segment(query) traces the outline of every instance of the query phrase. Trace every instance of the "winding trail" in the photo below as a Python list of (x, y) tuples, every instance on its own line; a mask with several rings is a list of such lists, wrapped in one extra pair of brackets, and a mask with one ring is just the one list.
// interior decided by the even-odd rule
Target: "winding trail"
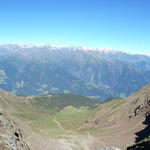
[(57, 127), (66, 132), (66, 131), (61, 125), (59, 121), (57, 121), (57, 117), (56, 116), (53, 118), (53, 122), (57, 124)]
[(73, 133), (75, 131), (69, 130), (68, 130), (62, 127), (61, 123), (57, 120), (57, 116), (56, 115), (53, 119), (53, 122), (57, 124), (57, 127), (64, 131), (66, 133)]
[(62, 127), (61, 123), (57, 120), (57, 116), (56, 115), (53, 119), (54, 123), (56, 123), (57, 127), (65, 132), (65, 134), (60, 136), (63, 138), (59, 139), (59, 140), (62, 146), (63, 145), (64, 145), (68, 147), (69, 149), (70, 150), (74, 149), (81, 150), (90, 150), (88, 146), (87, 147), (89, 140), (93, 137), (89, 134), (91, 133), (88, 133), (88, 140), (84, 137), (80, 135), (78, 135), (76, 131), (68, 130)]

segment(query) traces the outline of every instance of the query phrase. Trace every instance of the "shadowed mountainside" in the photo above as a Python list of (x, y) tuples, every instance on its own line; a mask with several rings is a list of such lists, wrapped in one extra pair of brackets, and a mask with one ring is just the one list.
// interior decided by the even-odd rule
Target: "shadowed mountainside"
[[(106, 99), (110, 97), (125, 97), (138, 90), (150, 82), (150, 76), (149, 65), (150, 57), (141, 55), (132, 55), (114, 51), (92, 50), (89, 49), (85, 50), (81, 47), (59, 47), (61, 48), (46, 45), (44, 46), (2, 45), (0, 47), (0, 54), (1, 58), (0, 63), (0, 87), (5, 90), (17, 94), (27, 95), (29, 96), (34, 95), (38, 95), (52, 93), (67, 93), (80, 94), (84, 95), (89, 96), (95, 99), (102, 100)], [(141, 67), (138, 63), (145, 60), (145, 66)]]
[(136, 133), (137, 137), (136, 136), (136, 141), (134, 142), (139, 142), (147, 138), (149, 138), (150, 134), (150, 116), (148, 113), (146, 116), (145, 122), (144, 120), (143, 124), (146, 125), (146, 126), (147, 127), (142, 130)]

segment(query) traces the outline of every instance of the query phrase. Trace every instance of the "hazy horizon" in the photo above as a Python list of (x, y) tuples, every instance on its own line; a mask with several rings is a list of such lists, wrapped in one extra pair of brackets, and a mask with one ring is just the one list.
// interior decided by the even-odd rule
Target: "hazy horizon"
[(150, 11), (150, 2), (147, 0), (140, 1), (134, 0), (130, 1), (130, 0), (123, 1), (119, 0), (109, 1), (111, 0), (92, 0), (94, 1), (87, 0), (77, 1), (63, 0), (59, 1), (59, 0), (54, 1), (52, 0), (40, 0), (38, 1), (34, 0), (30, 1), (26, 0), (16, 0), (12, 1), (6, 0), (1, 2), (0, 8), (1, 26), (0, 30), (1, 34), (0, 39), (0, 44), (12, 43), (13, 44), (17, 43), (28, 44), (42, 44), (51, 43), (54, 45), (61, 46), (65, 45), (70, 46), (82, 46), (92, 48), (110, 48), (121, 51), (133, 53), (137, 53), (148, 54), (150, 49), (150, 41), (149, 43), (150, 35)]
[(50, 43), (40, 44), (34, 44), (36, 43), (32, 44), (33, 43), (28, 44), (12, 43), (3, 43), (5, 44), (0, 44), (0, 46), (16, 45), (24, 48), (39, 47), (43, 47), (47, 46), (45, 47), (58, 48), (78, 48), (86, 51), (87, 50), (98, 50), (102, 51), (100, 50), (107, 51), (112, 51), (125, 53), (133, 55), (140, 54), (138, 55), (143, 55), (150, 56), (150, 52), (146, 53), (141, 51), (131, 51), (133, 52), (129, 51), (116, 49), (107, 47), (90, 47), (79, 45), (80, 46), (76, 45), (55, 45)]

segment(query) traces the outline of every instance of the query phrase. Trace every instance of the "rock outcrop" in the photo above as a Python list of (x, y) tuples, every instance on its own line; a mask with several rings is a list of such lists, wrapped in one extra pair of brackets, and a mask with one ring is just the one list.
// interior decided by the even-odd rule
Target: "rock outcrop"
[(135, 117), (139, 115), (142, 115), (143, 114), (147, 116), (148, 113), (149, 115), (150, 111), (150, 84), (149, 84), (138, 92), (128, 97), (127, 100), (131, 101), (130, 102), (129, 110), (130, 114), (129, 113), (129, 118)]
[(21, 130), (18, 127), (16, 122), (11, 120), (7, 115), (7, 114), (2, 111), (0, 111), (0, 147), (2, 147), (2, 149), (11, 150), (30, 150), (30, 149), (26, 143), (24, 135), (23, 135)]

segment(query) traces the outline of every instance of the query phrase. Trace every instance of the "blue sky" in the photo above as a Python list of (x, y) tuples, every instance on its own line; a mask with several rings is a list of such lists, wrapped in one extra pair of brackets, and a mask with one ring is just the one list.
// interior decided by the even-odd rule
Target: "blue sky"
[(150, 53), (150, 0), (0, 0), (0, 44), (12, 43), (27, 44), (44, 44), (48, 43), (60, 46), (66, 45), (71, 46), (83, 46), (97, 48), (102, 48), (106, 47), (129, 52), (146, 53)]

